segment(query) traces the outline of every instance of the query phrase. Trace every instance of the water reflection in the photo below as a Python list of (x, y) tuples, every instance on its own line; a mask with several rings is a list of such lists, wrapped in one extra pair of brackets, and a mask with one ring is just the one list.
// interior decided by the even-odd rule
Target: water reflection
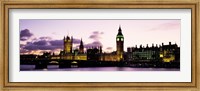
[(47, 69), (35, 69), (35, 65), (20, 65), (20, 71), (180, 71), (180, 69), (176, 68), (139, 68), (123, 67), (89, 67), (87, 68), (88, 67), (84, 68), (59, 68), (59, 66), (57, 65), (48, 65)]

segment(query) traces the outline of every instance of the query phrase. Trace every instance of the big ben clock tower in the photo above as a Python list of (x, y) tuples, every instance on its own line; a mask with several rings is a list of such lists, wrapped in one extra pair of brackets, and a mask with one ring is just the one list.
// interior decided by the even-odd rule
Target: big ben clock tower
[(117, 57), (118, 61), (124, 60), (123, 59), (124, 45), (124, 38), (122, 32), (121, 27), (119, 27), (117, 36), (116, 37), (116, 45), (117, 49), (116, 47), (117, 51)]

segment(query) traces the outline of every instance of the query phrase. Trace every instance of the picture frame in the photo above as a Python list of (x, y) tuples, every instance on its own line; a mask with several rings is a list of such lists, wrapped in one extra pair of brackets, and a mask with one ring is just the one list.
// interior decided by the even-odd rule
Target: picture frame
[[(1, 31), (2, 32), (1, 37), (2, 42), (1, 43), (1, 49), (4, 51), (1, 51), (2, 56), (0, 61), (1, 67), (1, 76), (1, 81), (2, 85), (1, 90), (17, 90), (21, 89), (26, 90), (30, 90), (33, 88), (38, 87), (37, 89), (38, 91), (42, 89), (47, 90), (51, 90), (52, 88), (56, 90), (108, 90), (112, 91), (117, 90), (152, 90), (159, 91), (165, 89), (163, 90), (177, 91), (181, 90), (184, 91), (188, 90), (192, 91), (194, 90), (198, 91), (199, 89), (199, 70), (200, 72), (199, 68), (200, 62), (198, 61), (199, 57), (198, 58), (199, 48), (198, 44), (199, 36), (199, 5), (200, 1), (189, 1), (191, 2), (181, 1), (169, 2), (165, 1), (161, 2), (157, 1), (147, 1), (143, 2), (133, 1), (130, 2), (126, 1), (125, 2), (119, 1), (114, 1), (110, 0), (112, 1), (79, 1), (75, 2), (71, 1), (60, 1), (56, 2), (44, 1), (15, 1), (17, 2), (11, 1), (1, 1), (1, 13), (2, 17), (0, 18), (2, 19), (1, 26), (2, 26)], [(86, 9), (191, 9), (192, 31), (191, 30), (192, 36), (191, 40), (192, 42), (192, 49), (191, 47), (192, 52), (191, 57), (192, 64), (191, 69), (192, 74), (191, 82), (164, 82), (166, 83), (160, 82), (105, 82), (100, 82), (102, 83), (96, 82), (80, 82), (82, 83), (74, 82), (71, 83), (65, 82), (60, 83), (56, 82), (47, 82), (49, 83), (43, 82), (9, 82), (9, 58), (10, 60), (9, 53), (9, 9), (67, 9), (65, 8), (74, 9), (81, 9), (85, 8)]]

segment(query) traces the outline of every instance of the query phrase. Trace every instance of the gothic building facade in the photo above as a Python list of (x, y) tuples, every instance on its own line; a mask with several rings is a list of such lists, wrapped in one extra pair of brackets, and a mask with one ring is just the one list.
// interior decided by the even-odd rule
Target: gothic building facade
[(168, 45), (164, 45), (164, 43), (161, 43), (163, 44), (158, 46), (157, 44), (155, 47), (153, 43), (151, 47), (148, 46), (148, 45), (145, 47), (141, 45), (140, 45), (139, 49), (137, 46), (133, 47), (131, 47), (127, 48), (126, 59), (128, 61), (137, 61), (137, 60), (141, 62), (142, 61), (154, 61), (171, 62), (180, 61), (180, 47), (177, 46), (177, 44), (171, 44), (171, 43), (170, 41)]
[(73, 37), (70, 38), (69, 36), (64, 37), (63, 42), (64, 40), (64, 48), (63, 48), (64, 50), (60, 52), (60, 58), (66, 60), (86, 60), (103, 61), (120, 61), (124, 60), (124, 55), (123, 57), (124, 51), (124, 36), (123, 36), (121, 27), (119, 27), (117, 36), (116, 37), (116, 51), (115, 51), (111, 53), (103, 53), (102, 50), (102, 46), (93, 47), (88, 49), (87, 48), (87, 52), (84, 52), (84, 45), (82, 39), (81, 39), (79, 47), (79, 49), (77, 49), (73, 50)]
[(71, 37), (71, 40), (69, 36), (65, 37), (65, 35), (63, 40), (64, 42), (64, 51), (65, 55), (67, 53), (72, 53), (73, 41), (73, 37)]
[(73, 37), (69, 38), (71, 37), (68, 36), (64, 37), (63, 41), (64, 43), (64, 49), (63, 47), (64, 50), (60, 52), (60, 59), (67, 60), (87, 60), (87, 55), (88, 54), (84, 53), (84, 47), (82, 39), (81, 39), (80, 43), (79, 50), (77, 49), (73, 50)]

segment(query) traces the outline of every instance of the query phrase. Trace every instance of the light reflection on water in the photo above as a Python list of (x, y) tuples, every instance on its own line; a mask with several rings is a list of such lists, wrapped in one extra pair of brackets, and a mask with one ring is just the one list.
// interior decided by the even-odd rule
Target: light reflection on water
[(123, 67), (94, 67), (78, 68), (59, 68), (59, 66), (57, 65), (48, 65), (48, 69), (35, 69), (35, 65), (20, 65), (20, 71), (180, 71), (180, 69), (178, 68), (139, 68)]

